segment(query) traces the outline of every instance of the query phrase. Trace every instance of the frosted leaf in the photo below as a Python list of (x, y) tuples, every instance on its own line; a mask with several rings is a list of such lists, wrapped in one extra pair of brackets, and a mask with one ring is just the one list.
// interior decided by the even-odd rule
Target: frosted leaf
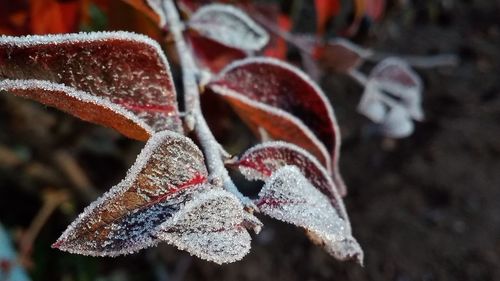
[(321, 165), (312, 155), (303, 149), (292, 144), (279, 141), (272, 141), (263, 143), (255, 146), (247, 150), (234, 164), (247, 179), (252, 180), (261, 180), (265, 181), (275, 172), (282, 167), (292, 165), (298, 167), (303, 175), (319, 190), (329, 198), (336, 207), (342, 217), (345, 217), (345, 209), (339, 198), (339, 194), (345, 195), (346, 190), (338, 190), (325, 169)]
[(269, 36), (267, 32), (258, 25), (242, 11), (232, 6), (219, 4), (211, 4), (202, 7), (193, 14), (188, 23), (188, 26), (202, 35), (218, 42), (232, 48), (249, 51), (257, 51), (263, 48), (269, 42)]
[(46, 105), (54, 107), (87, 121), (113, 128), (132, 139), (147, 140), (153, 133), (152, 129), (134, 114), (123, 108), (118, 105), (112, 103), (108, 100), (95, 96), (89, 94), (64, 85), (38, 80), (0, 80), (0, 91), (6, 91), (14, 95), (35, 100)]
[(233, 262), (241, 259), (249, 252), (251, 238), (245, 227), (246, 214), (239, 200), (230, 193), (224, 190), (212, 190), (197, 195), (170, 219), (160, 226), (156, 234), (159, 238), (172, 244), (182, 250), (186, 250), (193, 255), (220, 264)]
[(328, 68), (330, 68), (337, 72), (346, 73), (351, 69), (356, 68), (362, 63), (364, 58), (370, 55), (370, 52), (351, 42), (345, 39), (339, 38), (334, 39), (330, 40), (323, 45), (318, 48), (319, 53), (318, 58), (321, 64)]
[(331, 204), (327, 197), (319, 191), (303, 176), (298, 168), (294, 166), (286, 166), (277, 170), (268, 180), (260, 192), (257, 204), (261, 212), (271, 217), (303, 228), (307, 231), (310, 238), (316, 243), (320, 245), (331, 255), (340, 260), (347, 260), (354, 259), (360, 263), (363, 261), (363, 252), (356, 240), (352, 237), (350, 223), (347, 217), (343, 218)]
[(180, 132), (182, 128), (177, 107), (176, 96), (167, 60), (158, 44), (148, 37), (128, 32), (97, 32), (92, 33), (15, 37), (4, 36), (0, 37), (0, 79), (42, 80), (64, 85), (110, 101), (121, 106), (134, 113), (154, 130), (159, 131), (167, 129)]
[(89, 206), (85, 210), (68, 228), (60, 237), (53, 247), (73, 253), (97, 256), (113, 256), (130, 253), (154, 245), (159, 241), (154, 234), (154, 230), (177, 212), (185, 202), (189, 201), (194, 193), (208, 186), (203, 184), (207, 181), (207, 174), (202, 153), (191, 140), (181, 135), (171, 132), (165, 131), (156, 134), (149, 140), (134, 164), (129, 170), (125, 179)]
[(186, 32), (186, 37), (189, 43), (192, 52), (196, 60), (197, 65), (214, 73), (217, 73), (227, 65), (233, 61), (245, 58), (247, 55), (244, 51), (226, 46), (211, 39), (200, 35), (195, 32)]
[(338, 171), (338, 162), (341, 138), (339, 129), (335, 118), (333, 109), (321, 89), (300, 70), (290, 65), (274, 59), (264, 58), (250, 58), (233, 63), (226, 67), (208, 86), (211, 90), (225, 98), (234, 108), (241, 117), (257, 134), (260, 126), (266, 130), (271, 138), (293, 143), (305, 149), (315, 156), (325, 166), (329, 172), (333, 172), (335, 182), (338, 186), (342, 186), (343, 182)]
[(387, 136), (399, 138), (409, 136), (413, 131), (413, 120), (421, 121), (424, 117), (421, 104), (422, 86), (422, 82), (416, 73), (402, 60), (395, 58), (388, 58), (379, 63), (372, 71), (365, 88), (365, 91), (358, 106), (358, 111), (369, 118), (376, 123), (381, 125), (381, 132)]

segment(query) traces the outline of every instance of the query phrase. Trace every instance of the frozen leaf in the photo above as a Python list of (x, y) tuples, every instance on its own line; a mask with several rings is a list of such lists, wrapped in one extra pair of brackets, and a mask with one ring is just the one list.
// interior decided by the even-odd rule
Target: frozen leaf
[(336, 72), (343, 73), (347, 73), (350, 69), (357, 68), (362, 62), (364, 57), (369, 55), (368, 51), (360, 47), (345, 39), (338, 38), (336, 39), (330, 40), (323, 45), (318, 46), (315, 54), (316, 58), (324, 67), (329, 68)]
[(206, 183), (207, 174), (202, 153), (191, 140), (181, 135), (166, 131), (156, 134), (149, 140), (133, 166), (129, 170), (125, 179), (88, 207), (68, 228), (52, 247), (74, 253), (97, 256), (113, 256), (130, 253), (157, 244), (159, 241), (155, 233), (158, 227), (177, 212), (185, 202), (189, 201), (193, 194), (209, 187)]
[(365, 87), (365, 91), (358, 107), (358, 111), (366, 116), (376, 123), (381, 125), (381, 132), (387, 136), (399, 138), (409, 136), (413, 131), (413, 123), (412, 119), (419, 121), (423, 120), (423, 113), (421, 105), (422, 84), (420, 79), (416, 73), (402, 60), (395, 58), (389, 58), (380, 62), (372, 71)]
[(349, 260), (353, 259), (361, 263), (363, 262), (363, 252), (360, 246), (352, 236), (350, 223), (347, 217), (343, 217), (331, 204), (330, 200), (322, 193), (318, 190), (303, 176), (298, 168), (294, 166), (284, 166), (276, 171), (268, 180), (260, 192), (257, 204), (261, 212), (274, 218), (304, 228), (313, 242), (322, 246), (331, 255), (340, 260)]
[(0, 79), (42, 80), (64, 85), (100, 98), (108, 100), (125, 108), (136, 115), (157, 132), (167, 129), (182, 132), (181, 124), (177, 107), (176, 96), (167, 60), (156, 42), (144, 36), (126, 32), (99, 32), (58, 35), (15, 37), (0, 37)]
[(176, 246), (180, 249), (188, 252), (203, 259), (215, 262), (219, 264), (233, 262), (241, 259), (249, 252), (251, 238), (245, 227), (245, 222), (246, 216), (242, 206), (236, 197), (224, 190), (212, 190), (197, 195), (170, 219), (161, 225), (158, 231), (158, 237)]
[(20, 266), (19, 259), (14, 249), (9, 235), (2, 225), (0, 223), (0, 280), (11, 281), (29, 281), (30, 279), (28, 275), (24, 269)]
[[(329, 198), (336, 205), (340, 194), (345, 195), (346, 190), (338, 190), (325, 169), (321, 165), (311, 154), (297, 146), (292, 144), (279, 141), (272, 141), (263, 143), (255, 146), (246, 151), (238, 160), (235, 164), (246, 178), (250, 180), (266, 180), (275, 172), (279, 169), (285, 166), (293, 165), (299, 168), (302, 174), (319, 190)], [(339, 206), (339, 212), (344, 215), (345, 211)]]
[(212, 72), (216, 73), (232, 62), (244, 58), (248, 55), (241, 50), (229, 47), (211, 39), (200, 35), (194, 32), (187, 32), (186, 34), (193, 54), (194, 54), (197, 64), (201, 67), (209, 70)]
[(195, 12), (188, 22), (188, 26), (202, 35), (229, 47), (246, 51), (257, 51), (263, 48), (269, 42), (269, 36), (265, 30), (258, 25), (242, 11), (231, 6), (219, 4), (210, 4), (202, 7)]
[(100, 98), (64, 85), (40, 80), (10, 80), (0, 80), (0, 91), (6, 91), (17, 96), (31, 99), (46, 105), (54, 107), (87, 121), (113, 128), (125, 135), (131, 138), (141, 140), (147, 140), (153, 132), (152, 129), (134, 114), (115, 104), (106, 99)]
[(315, 156), (328, 170), (334, 174), (335, 182), (338, 186), (343, 185), (337, 166), (340, 143), (340, 132), (331, 106), (321, 89), (301, 71), (290, 65), (274, 59), (264, 58), (250, 58), (233, 63), (226, 68), (207, 86), (213, 91), (222, 96), (230, 103), (245, 122), (258, 134), (259, 126), (266, 130), (271, 138), (293, 143), (305, 149)]

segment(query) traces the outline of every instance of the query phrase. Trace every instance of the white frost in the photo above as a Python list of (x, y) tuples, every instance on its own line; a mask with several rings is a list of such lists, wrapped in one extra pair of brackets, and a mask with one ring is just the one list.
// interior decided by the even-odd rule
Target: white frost
[(293, 224), (306, 229), (314, 242), (322, 245), (328, 253), (341, 260), (355, 259), (362, 264), (363, 259), (363, 251), (352, 235), (349, 221), (341, 218), (326, 196), (313, 187), (309, 181), (302, 175), (297, 167), (293, 166), (285, 166), (274, 173), (266, 183), (259, 194), (259, 207), (262, 212), (276, 219)]
[(269, 41), (269, 34), (242, 11), (230, 5), (214, 4), (210, 4), (202, 7), (194, 13), (188, 23), (188, 26), (205, 36), (211, 39), (230, 47), (248, 51), (257, 51), (263, 48)]
[(196, 196), (179, 210), (173, 217), (160, 226), (156, 234), (159, 238), (176, 246), (181, 250), (185, 250), (194, 255), (206, 260), (212, 261), (219, 264), (233, 262), (241, 259), (249, 252), (251, 238), (243, 224), (246, 217), (243, 207), (237, 198), (230, 193), (224, 190), (210, 190)]
[(401, 138), (409, 136), (413, 131), (414, 127), (412, 119), (418, 121), (423, 120), (424, 116), (422, 108), (422, 83), (419, 77), (410, 67), (407, 63), (400, 59), (396, 58), (387, 58), (376, 65), (372, 71), (366, 84), (364, 93), (358, 106), (358, 111), (376, 123), (381, 125), (381, 132), (385, 135), (390, 137)]
[(113, 103), (107, 99), (92, 95), (87, 93), (65, 85), (41, 80), (32, 80), (34, 79), (27, 80), (8, 79), (4, 80), (0, 80), (0, 91), (25, 90), (40, 90), (50, 92), (63, 92), (68, 96), (76, 99), (84, 103), (91, 103), (108, 109), (130, 120), (134, 123), (141, 127), (151, 135), (153, 134), (153, 129), (141, 119), (131, 112), (120, 106)]

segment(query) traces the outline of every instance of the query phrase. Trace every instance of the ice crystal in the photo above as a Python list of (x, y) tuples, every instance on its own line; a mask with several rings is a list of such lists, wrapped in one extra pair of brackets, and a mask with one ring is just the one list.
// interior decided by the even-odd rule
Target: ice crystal
[(128, 32), (98, 32), (92, 33), (16, 37), (0, 36), (0, 79), (42, 80), (64, 85), (110, 101), (121, 106), (134, 113), (156, 131), (167, 129), (179, 132), (182, 130), (176, 102), (176, 96), (167, 60), (158, 44), (148, 37)]
[(246, 216), (238, 199), (230, 193), (224, 190), (211, 190), (197, 195), (169, 220), (162, 224), (157, 233), (159, 238), (169, 242), (177, 247), (203, 259), (215, 262), (219, 264), (233, 262), (241, 259), (249, 252), (251, 238), (244, 225)]
[(266, 31), (257, 24), (243, 12), (229, 5), (211, 4), (202, 7), (195, 12), (188, 23), (189, 27), (195, 30), (204, 36), (230, 47), (243, 50), (252, 51), (257, 51), (263, 48), (269, 42), (269, 36)]
[(257, 203), (261, 212), (276, 219), (296, 225), (305, 229), (308, 233), (313, 242), (320, 244), (331, 255), (340, 260), (356, 259), (361, 264), (363, 260), (363, 253), (359, 245), (352, 236), (351, 231), (350, 224), (347, 218), (342, 218), (335, 208), (330, 204), (330, 200), (322, 193), (319, 191), (303, 176), (298, 168), (294, 166), (284, 166), (276, 171), (269, 179), (259, 193), (259, 198)]
[(414, 127), (412, 119), (419, 121), (423, 119), (423, 112), (421, 106), (422, 82), (416, 73), (402, 60), (395, 58), (387, 58), (381, 62), (372, 70), (362, 98), (358, 107), (358, 111), (366, 116), (376, 123), (381, 125), (381, 130), (383, 134), (391, 137), (406, 137), (412, 133)]

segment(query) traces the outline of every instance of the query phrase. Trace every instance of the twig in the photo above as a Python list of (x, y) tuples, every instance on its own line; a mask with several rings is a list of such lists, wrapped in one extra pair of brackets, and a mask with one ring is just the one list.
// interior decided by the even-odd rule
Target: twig
[(366, 75), (358, 70), (354, 68), (348, 71), (348, 75), (356, 81), (361, 85), (365, 87), (368, 82), (368, 79)]
[(27, 261), (32, 249), (34, 242), (40, 231), (57, 207), (68, 199), (68, 193), (61, 191), (55, 192), (48, 192), (44, 195), (43, 200), (44, 200), (43, 205), (31, 223), (30, 227), (28, 229), (23, 235), (20, 241), (20, 245), (19, 249), (21, 261)]
[(457, 66), (459, 63), (459, 59), (457, 55), (451, 54), (442, 54), (430, 56), (406, 56), (394, 55), (376, 52), (372, 51), (370, 55), (364, 57), (367, 61), (376, 62), (380, 61), (389, 57), (398, 57), (406, 62), (410, 65), (417, 68), (431, 68), (447, 66)]
[(173, 0), (167, 0), (163, 2), (163, 9), (166, 16), (169, 31), (173, 37), (182, 69), (184, 91), (185, 109), (193, 124), (189, 129), (193, 130), (199, 141), (206, 158), (207, 167), (210, 174), (210, 179), (214, 185), (222, 186), (237, 197), (247, 209), (253, 210), (257, 210), (257, 208), (250, 199), (240, 193), (230, 177), (227, 170), (224, 165), (221, 154), (220, 145), (216, 140), (208, 126), (201, 110), (197, 74), (199, 70), (186, 43), (182, 33), (184, 26), (181, 21), (176, 7)]
[(80, 194), (84, 196), (87, 200), (92, 201), (97, 198), (99, 193), (93, 188), (93, 185), (88, 177), (77, 162), (72, 155), (65, 151), (59, 150), (54, 155), (54, 159), (59, 169), (63, 172)]

